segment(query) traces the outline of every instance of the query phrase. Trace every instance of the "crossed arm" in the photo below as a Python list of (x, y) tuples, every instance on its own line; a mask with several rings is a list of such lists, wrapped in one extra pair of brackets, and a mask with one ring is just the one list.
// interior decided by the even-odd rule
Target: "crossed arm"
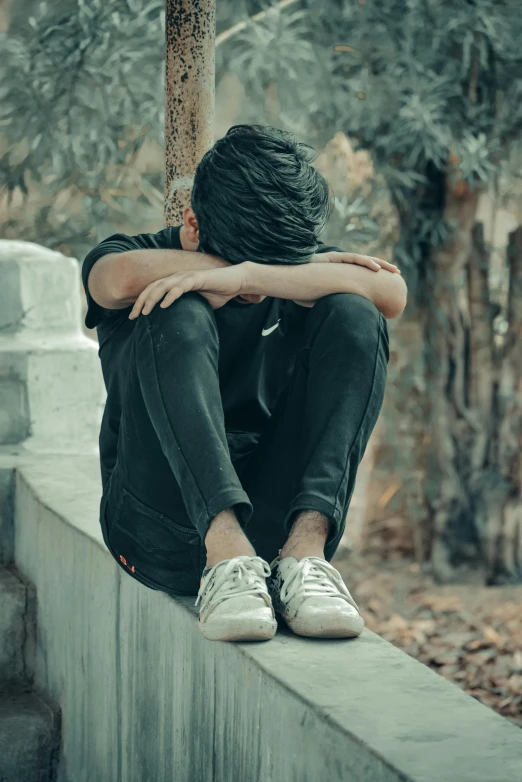
[(266, 296), (290, 299), (303, 306), (312, 306), (317, 299), (336, 292), (355, 293), (370, 299), (386, 318), (394, 318), (401, 314), (406, 304), (407, 290), (401, 275), (393, 265), (379, 259), (345, 252), (329, 252), (315, 255), (310, 263), (296, 266), (266, 265), (248, 262), (233, 265), (215, 256), (187, 250), (146, 249), (129, 251), (103, 256), (94, 266), (89, 276), (89, 290), (93, 298), (100, 306), (112, 309), (121, 309), (134, 305), (129, 317), (135, 319), (140, 313), (147, 314), (158, 302), (162, 308), (168, 306), (185, 292), (196, 291), (207, 298), (213, 308), (221, 307), (232, 298), (239, 297), (256, 304)]

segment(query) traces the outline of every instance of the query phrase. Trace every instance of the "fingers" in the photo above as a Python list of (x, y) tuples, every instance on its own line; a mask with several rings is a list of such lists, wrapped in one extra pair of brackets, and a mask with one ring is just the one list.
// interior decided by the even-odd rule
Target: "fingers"
[(191, 291), (198, 290), (204, 286), (204, 277), (201, 273), (195, 272), (189, 272), (179, 277), (173, 285), (172, 281), (167, 294), (159, 306), (165, 308), (169, 306), (183, 294)]
[(395, 264), (386, 261), (379, 258), (353, 253), (336, 253), (335, 255), (334, 262), (349, 263), (363, 266), (374, 271), (379, 271), (380, 269), (384, 269), (392, 273), (402, 274)]
[(154, 307), (164, 296), (171, 286), (167, 281), (162, 281), (152, 289), (146, 298), (141, 314), (148, 315)]
[(380, 259), (379, 258), (378, 262), (382, 268), (393, 273), (401, 274), (400, 270), (396, 265)]
[(160, 308), (166, 308), (172, 304), (176, 300), (184, 293), (191, 289), (189, 286), (187, 289), (187, 286), (180, 283), (175, 285), (171, 287), (169, 291), (160, 304)]
[(169, 306), (184, 293), (195, 290), (205, 282), (199, 273), (188, 272), (190, 273), (180, 273), (158, 280), (152, 282), (145, 288), (136, 300), (129, 315), (129, 319), (134, 319), (141, 314), (148, 315), (157, 303), (161, 301), (160, 307), (165, 308)]
[(333, 262), (357, 265), (366, 267), (374, 271), (379, 271), (381, 267), (379, 260), (370, 256), (368, 256), (352, 253), (336, 253), (332, 260)]
[(137, 317), (141, 314), (146, 315), (150, 313), (154, 307), (164, 296), (171, 288), (173, 284), (171, 279), (166, 278), (160, 280), (154, 281), (145, 288), (139, 296), (133, 306), (128, 318), (133, 319)]
[(357, 261), (357, 264), (365, 266), (371, 270), (375, 271), (379, 271), (382, 265), (375, 259), (371, 257), (367, 256), (360, 256), (361, 261)]
[(379, 271), (381, 267), (378, 259), (368, 256), (355, 253), (343, 252), (332, 252), (330, 255), (331, 262), (337, 263), (350, 264), (362, 266), (374, 271)]
[(392, 273), (401, 273), (396, 265), (381, 259), (369, 256), (357, 256), (358, 260), (354, 261), (359, 265), (364, 265), (371, 269), (376, 271), (383, 269)]
[[(166, 291), (165, 282), (164, 280), (159, 280), (151, 283), (143, 290), (136, 300), (129, 315), (129, 319), (133, 319), (143, 312), (143, 314), (148, 314), (156, 302), (160, 300)], [(147, 311), (144, 310), (148, 307)]]

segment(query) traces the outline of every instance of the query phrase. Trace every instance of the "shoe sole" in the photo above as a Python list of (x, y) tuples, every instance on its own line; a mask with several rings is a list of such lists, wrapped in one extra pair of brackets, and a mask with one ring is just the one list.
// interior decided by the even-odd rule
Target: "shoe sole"
[(354, 617), (350, 624), (339, 625), (338, 621), (334, 617), (331, 622), (325, 621), (319, 626), (316, 624), (307, 626), (306, 622), (300, 623), (286, 618), (283, 614), (283, 619), (294, 634), (307, 637), (330, 639), (358, 637), (363, 631), (365, 624), (362, 617)]
[(234, 619), (227, 622), (222, 620), (218, 623), (199, 623), (199, 628), (203, 635), (207, 640), (220, 641), (263, 641), (270, 640), (275, 634), (277, 630), (277, 622), (275, 619), (270, 621), (260, 620), (254, 623), (251, 620), (243, 624), (239, 619)]

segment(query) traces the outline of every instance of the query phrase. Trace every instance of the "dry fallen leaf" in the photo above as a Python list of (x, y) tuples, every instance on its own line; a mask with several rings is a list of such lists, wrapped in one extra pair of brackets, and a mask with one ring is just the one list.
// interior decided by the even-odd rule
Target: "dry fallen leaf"
[(424, 595), (418, 598), (418, 603), (435, 611), (460, 611), (464, 609), (462, 603), (458, 598), (450, 596)]
[(522, 695), (522, 676), (518, 675), (513, 675), (508, 680), (508, 687), (510, 691), (517, 695)]
[(518, 649), (513, 653), (513, 659), (511, 665), (513, 671), (518, 672), (518, 671), (522, 672), (522, 651)]
[(484, 637), (487, 642), (492, 644), (496, 646), (500, 646), (502, 642), (502, 639), (498, 632), (491, 626), (486, 626), (483, 631)]
[(417, 619), (412, 622), (412, 626), (417, 629), (421, 631), (427, 635), (437, 632), (437, 622), (433, 619)]

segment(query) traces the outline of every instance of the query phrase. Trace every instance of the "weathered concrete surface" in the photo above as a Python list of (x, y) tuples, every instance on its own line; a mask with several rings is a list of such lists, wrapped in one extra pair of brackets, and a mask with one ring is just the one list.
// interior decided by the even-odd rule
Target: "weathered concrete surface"
[(12, 334), (21, 332), (39, 334), (46, 333), (63, 334), (68, 336), (81, 333), (78, 315), (81, 306), (78, 282), (78, 263), (72, 258), (68, 258), (60, 253), (31, 242), (3, 240), (0, 243), (0, 270), (2, 282), (0, 289), (0, 329), (3, 334)]
[(0, 564), (11, 562), (14, 554), (13, 502), (14, 486), (14, 478), (15, 474), (14, 469), (10, 466), (0, 467)]
[(0, 700), (0, 781), (5, 782), (46, 782), (53, 781), (59, 744), (59, 718), (42, 697), (35, 693), (22, 692), (17, 694), (4, 694)]
[(21, 335), (0, 336), (0, 442), (8, 444), (26, 441), (26, 447), (42, 452), (55, 451), (68, 452), (95, 451), (102, 412), (103, 394), (100, 369), (96, 345), (83, 335), (68, 337), (34, 335), (30, 340)]
[(23, 651), (25, 643), (26, 586), (18, 579), (14, 573), (4, 567), (0, 567), (0, 690), (6, 682), (10, 683), (23, 681), (26, 675), (25, 662)]
[(0, 288), (0, 444), (23, 444), (26, 448), (41, 452), (95, 452), (105, 395), (96, 344), (83, 335), (80, 326), (81, 301), (78, 281), (79, 269), (75, 260), (32, 243), (13, 241), (0, 241), (0, 274), (2, 281)]
[(318, 641), (302, 639), (281, 632), (267, 644), (233, 644), (206, 642), (198, 631), (192, 599), (173, 600), (138, 584), (123, 573), (104, 548), (98, 525), (99, 481), (97, 458), (54, 458), (19, 465), (16, 492), (15, 558), (19, 568), (38, 588), (38, 622), (35, 680), (63, 707), (63, 739), (58, 778), (60, 782), (228, 782), (341, 782), (380, 782), (411, 780), (418, 782), (521, 782), (522, 734), (519, 729), (369, 631), (351, 641)]

